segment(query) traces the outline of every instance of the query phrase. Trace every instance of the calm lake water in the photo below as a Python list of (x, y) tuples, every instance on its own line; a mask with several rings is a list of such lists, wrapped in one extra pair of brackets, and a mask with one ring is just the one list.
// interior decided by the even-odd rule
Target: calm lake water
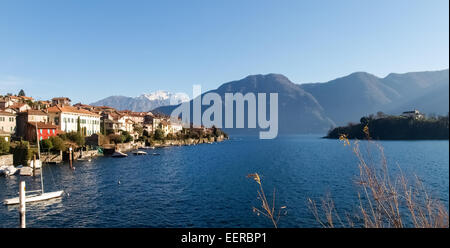
[[(308, 197), (318, 200), (330, 192), (339, 211), (355, 212), (357, 205), (357, 187), (354, 182), (358, 174), (357, 161), (350, 149), (337, 140), (321, 139), (317, 136), (292, 136), (269, 140), (262, 140), (246, 137), (236, 137), (221, 143), (156, 149), (160, 156), (130, 156), (126, 158), (99, 157), (89, 162), (75, 162), (76, 171), (70, 171), (68, 164), (44, 166), (45, 191), (51, 191), (63, 189), (66, 193), (62, 199), (39, 203), (27, 204), (27, 227), (273, 227), (268, 220), (252, 212), (252, 206), (261, 206), (257, 199), (257, 184), (245, 176), (250, 173), (260, 172), (266, 193), (271, 194), (276, 187), (277, 206), (287, 206), (287, 215), (282, 217), (279, 223), (280, 227), (319, 227), (307, 205)], [(396, 171), (399, 165), (405, 174), (419, 176), (432, 194), (440, 199), (448, 209), (449, 187), (449, 141), (382, 141), (390, 167)], [(18, 208), (0, 205), (0, 227), (19, 227)], [(17, 195), (20, 175), (9, 178), (0, 177), (0, 200)], [(40, 188), (40, 177), (24, 177), (29, 190)]]

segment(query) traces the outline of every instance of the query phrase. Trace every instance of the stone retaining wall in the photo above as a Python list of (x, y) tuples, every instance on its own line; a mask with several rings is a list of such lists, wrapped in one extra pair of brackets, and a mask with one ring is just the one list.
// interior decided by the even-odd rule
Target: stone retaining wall
[(0, 166), (6, 165), (10, 166), (8, 165), (13, 165), (13, 154), (9, 154), (7, 155), (1, 155), (0, 158)]
[(63, 156), (61, 150), (59, 154), (45, 153), (41, 153), (41, 158), (40, 160), (44, 162), (51, 163), (61, 163), (63, 160)]

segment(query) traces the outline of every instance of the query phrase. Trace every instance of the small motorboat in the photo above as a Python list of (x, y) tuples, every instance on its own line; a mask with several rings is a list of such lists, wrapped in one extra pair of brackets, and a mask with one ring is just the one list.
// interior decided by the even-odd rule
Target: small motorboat
[(135, 155), (147, 155), (147, 152), (136, 150), (138, 151), (136, 151), (131, 152)]
[(157, 156), (161, 154), (158, 153), (153, 153), (150, 155)]
[(0, 175), (11, 176), (18, 172), (19, 170), (19, 169), (12, 165), (8, 166), (0, 166)]
[(117, 151), (113, 153), (112, 156), (113, 157), (118, 157), (116, 158), (124, 157), (128, 157), (128, 155), (119, 151)]
[(155, 147), (153, 146), (142, 146), (144, 147), (139, 147), (139, 149), (155, 149)]
[(78, 161), (84, 161), (91, 162), (92, 158), (91, 160), (91, 157), (88, 157), (84, 158), (79, 158)]

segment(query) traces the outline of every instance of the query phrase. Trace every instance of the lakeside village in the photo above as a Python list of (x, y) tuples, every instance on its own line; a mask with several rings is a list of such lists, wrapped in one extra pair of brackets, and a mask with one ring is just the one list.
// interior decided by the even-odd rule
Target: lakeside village
[(169, 116), (157, 113), (145, 112), (120, 111), (109, 106), (92, 106), (79, 103), (72, 105), (70, 99), (66, 97), (56, 97), (48, 101), (36, 101), (31, 97), (26, 96), (22, 89), (18, 95), (9, 94), (5, 96), (0, 96), (0, 174), (10, 175), (16, 173), (23, 175), (31, 175), (34, 167), (39, 168), (39, 163), (60, 163), (64, 161), (89, 160), (93, 157), (101, 155), (110, 155), (114, 157), (124, 157), (128, 155), (124, 152), (132, 151), (135, 155), (148, 154), (143, 150), (169, 146), (194, 145), (204, 143), (220, 142), (228, 138), (227, 134), (215, 127), (193, 126), (184, 129), (180, 120), (171, 120)]

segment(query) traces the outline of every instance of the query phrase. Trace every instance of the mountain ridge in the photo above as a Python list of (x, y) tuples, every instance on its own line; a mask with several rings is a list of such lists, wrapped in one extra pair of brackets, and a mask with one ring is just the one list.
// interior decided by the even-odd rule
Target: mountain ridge
[[(426, 113), (448, 114), (448, 99), (449, 69), (442, 70), (400, 73), (391, 73), (382, 78), (366, 72), (357, 72), (325, 82), (297, 84), (292, 82), (285, 75), (276, 73), (248, 75), (244, 78), (224, 83), (216, 89), (203, 93), (214, 92), (219, 94), (223, 101), (225, 92), (235, 93), (239, 92), (245, 94), (249, 92), (268, 93), (279, 93), (279, 117), (280, 133), (323, 133), (332, 126), (343, 125), (349, 122), (359, 122), (360, 117), (381, 111), (391, 114), (399, 114), (404, 111), (414, 108)], [(170, 114), (177, 105), (169, 105), (161, 102), (159, 106), (151, 109), (149, 105), (145, 105), (146, 111), (150, 110)], [(242, 132), (250, 132), (253, 130), (243, 129)], [(127, 108), (133, 108), (138, 106), (128, 105)], [(226, 130), (231, 133), (237, 130)], [(120, 100), (121, 96), (115, 96)], [(209, 106), (203, 106), (205, 110)]]
[[(379, 111), (384, 111), (394, 114), (401, 113), (400, 105), (411, 106), (407, 104), (413, 99), (418, 99), (428, 90), (439, 85), (448, 85), (448, 75), (449, 69), (444, 70), (419, 72), (397, 73), (392, 73), (383, 78), (380, 78), (372, 74), (364, 72), (358, 72), (326, 82), (318, 83), (299, 84), (299, 86), (312, 94), (322, 105), (325, 109), (328, 116), (338, 124), (342, 125), (350, 121), (357, 122), (361, 116), (370, 114)], [(445, 97), (441, 97), (441, 101), (435, 104), (436, 108), (440, 114), (445, 114), (448, 110), (448, 103), (446, 108), (437, 107), (445, 104)], [(420, 110), (423, 104), (418, 103), (416, 107)], [(427, 112), (431, 108), (427, 107)]]

